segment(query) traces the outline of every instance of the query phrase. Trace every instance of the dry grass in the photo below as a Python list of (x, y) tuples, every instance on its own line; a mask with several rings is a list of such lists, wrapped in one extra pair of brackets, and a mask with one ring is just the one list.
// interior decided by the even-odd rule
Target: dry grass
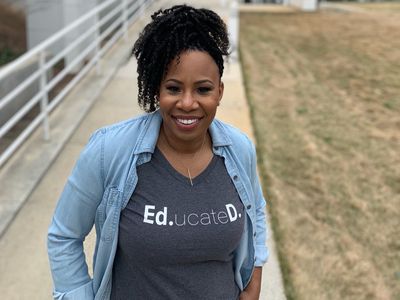
[(353, 14), (322, 11), (314, 14), (301, 13), (283, 14), (241, 13), (241, 56), (246, 82), (246, 87), (251, 106), (267, 193), (282, 264), (287, 295), (289, 299), (400, 299), (400, 19), (384, 14)]

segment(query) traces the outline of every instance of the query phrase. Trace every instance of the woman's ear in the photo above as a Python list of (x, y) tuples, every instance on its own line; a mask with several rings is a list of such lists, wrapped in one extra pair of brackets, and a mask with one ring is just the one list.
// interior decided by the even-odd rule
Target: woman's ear
[(224, 85), (223, 81), (220, 81), (219, 88), (219, 92), (218, 107), (222, 99), (224, 90)]
[(154, 97), (155, 102), (158, 103), (160, 98), (160, 90), (159, 88), (156, 92), (155, 96)]

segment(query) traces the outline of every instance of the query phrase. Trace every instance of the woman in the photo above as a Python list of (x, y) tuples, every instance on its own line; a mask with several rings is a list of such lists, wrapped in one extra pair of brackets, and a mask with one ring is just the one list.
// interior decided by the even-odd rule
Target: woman
[[(223, 95), (224, 86), (221, 80), (223, 72), (223, 56), (227, 56), (229, 44), (225, 24), (213, 11), (181, 5), (156, 12), (134, 45), (133, 52), (138, 61), (139, 104), (148, 114), (95, 131), (79, 158), (59, 200), (48, 235), (48, 249), (55, 289), (53, 294), (56, 299), (259, 299), (261, 279), (261, 267), (267, 258), (264, 201), (256, 173), (256, 156), (254, 147), (248, 138), (236, 129), (215, 119), (215, 113)], [(94, 223), (97, 235), (94, 262), (93, 280), (89, 277), (82, 244)]]

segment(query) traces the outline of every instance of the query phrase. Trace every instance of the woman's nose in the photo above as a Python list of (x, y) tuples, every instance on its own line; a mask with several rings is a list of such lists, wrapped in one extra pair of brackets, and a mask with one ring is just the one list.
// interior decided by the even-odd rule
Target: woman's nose
[(194, 96), (191, 92), (185, 92), (179, 102), (180, 108), (186, 110), (192, 110), (198, 106), (198, 104)]

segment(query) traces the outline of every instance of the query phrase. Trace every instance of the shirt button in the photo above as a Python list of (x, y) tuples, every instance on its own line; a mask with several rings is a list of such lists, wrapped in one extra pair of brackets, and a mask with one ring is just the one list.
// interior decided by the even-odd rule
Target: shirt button
[(233, 177), (234, 180), (237, 180), (238, 178), (237, 174), (236, 176), (235, 174)]
[(247, 207), (247, 209), (251, 209), (251, 205), (247, 205), (246, 209)]
[(255, 231), (253, 235), (254, 235), (255, 238), (256, 236), (256, 232)]

